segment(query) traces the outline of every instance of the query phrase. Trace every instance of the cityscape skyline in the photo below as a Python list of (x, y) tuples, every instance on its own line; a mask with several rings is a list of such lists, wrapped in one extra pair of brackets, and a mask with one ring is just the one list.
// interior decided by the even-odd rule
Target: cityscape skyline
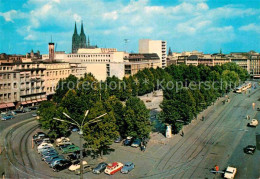
[[(222, 49), (223, 53), (236, 52), (247, 52), (251, 50), (260, 51), (260, 26), (258, 25), (260, 21), (260, 9), (255, 0), (245, 2), (240, 0), (220, 1), (191, 0), (167, 1), (161, 2), (156, 0), (120, 1), (109, 0), (111, 1), (98, 0), (94, 3), (92, 0), (82, 1), (74, 1), (50, 0), (46, 1), (38, 0), (23, 0), (12, 3), (6, 1), (0, 3), (0, 20), (1, 24), (0, 31), (2, 35), (1, 38), (0, 52), (11, 54), (24, 54), (32, 49), (35, 51), (39, 50), (44, 54), (48, 53), (47, 43), (52, 39), (58, 45), (56, 50), (61, 51), (71, 52), (71, 41), (74, 29), (75, 20), (80, 30), (80, 22), (83, 21), (86, 36), (89, 36), (92, 42), (100, 47), (116, 48), (121, 51), (138, 52), (138, 39), (144, 39), (165, 40), (174, 52), (190, 51), (195, 50), (202, 51), (206, 53), (215, 53)], [(124, 39), (128, 39), (126, 46)]]

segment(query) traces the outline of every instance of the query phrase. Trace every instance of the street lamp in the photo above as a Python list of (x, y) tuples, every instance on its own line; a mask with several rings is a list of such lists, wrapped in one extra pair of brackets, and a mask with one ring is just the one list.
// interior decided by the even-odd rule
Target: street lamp
[(89, 124), (96, 123), (102, 120), (103, 119), (99, 119), (102, 117), (108, 114), (106, 113), (105, 113), (85, 123), (84, 122), (89, 112), (89, 110), (87, 110), (84, 115), (84, 117), (80, 125), (76, 120), (75, 120), (69, 116), (69, 115), (64, 112), (63, 111), (63, 115), (72, 120), (74, 122), (67, 121), (62, 119), (56, 118), (52, 118), (55, 120), (63, 122), (69, 123), (73, 125), (78, 127), (79, 128), (80, 144), (80, 179), (83, 179), (83, 163), (82, 158), (83, 160), (82, 153), (82, 140), (83, 130), (82, 130), (84, 125)]

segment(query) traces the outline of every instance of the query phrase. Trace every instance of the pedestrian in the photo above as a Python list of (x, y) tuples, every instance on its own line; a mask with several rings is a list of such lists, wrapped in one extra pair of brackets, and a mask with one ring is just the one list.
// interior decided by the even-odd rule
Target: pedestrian
[(184, 137), (184, 132), (182, 130), (181, 136)]
[(145, 152), (146, 147), (147, 146), (143, 145), (143, 152)]
[(218, 172), (219, 170), (219, 166), (217, 165), (215, 165), (215, 171)]

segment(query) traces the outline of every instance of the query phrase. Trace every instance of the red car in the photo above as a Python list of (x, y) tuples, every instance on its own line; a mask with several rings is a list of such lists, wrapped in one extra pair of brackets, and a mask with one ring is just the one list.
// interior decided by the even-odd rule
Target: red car
[(115, 162), (108, 164), (104, 172), (109, 175), (113, 175), (114, 174), (122, 169), (124, 165), (122, 163), (118, 162)]

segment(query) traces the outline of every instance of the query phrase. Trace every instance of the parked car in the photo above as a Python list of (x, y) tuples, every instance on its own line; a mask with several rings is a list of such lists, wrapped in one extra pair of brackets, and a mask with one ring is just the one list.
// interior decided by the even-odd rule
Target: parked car
[(38, 132), (33, 136), (33, 140), (39, 139), (43, 139), (48, 137), (47, 136), (45, 133), (41, 132)]
[(71, 146), (66, 146), (68, 147), (64, 148), (61, 149), (63, 154), (71, 153), (76, 151), (80, 150), (80, 148), (74, 145), (69, 145)]
[(139, 139), (135, 139), (131, 145), (131, 147), (135, 147), (136, 148), (140, 146), (141, 144), (141, 140)]
[(56, 146), (59, 147), (60, 150), (67, 147), (71, 145), (73, 145), (73, 143), (69, 142), (66, 142), (62, 143), (58, 143), (60, 144)]
[(55, 155), (57, 156), (52, 156), (45, 159), (45, 161), (48, 165), (49, 164), (56, 159), (65, 159), (64, 156), (60, 155)]
[(46, 161), (44, 160), (46, 159), (53, 156), (57, 156), (58, 154), (58, 153), (53, 151), (53, 152), (46, 153), (42, 154), (42, 161)]
[(49, 153), (54, 151), (58, 152), (53, 148), (48, 148), (50, 149), (45, 149), (39, 152), (37, 152), (41, 155), (45, 154), (43, 153), (48, 153), (49, 151)]
[(15, 118), (14, 117), (13, 115), (1, 115), (1, 120), (3, 121), (11, 119)]
[(119, 143), (123, 140), (121, 136), (118, 136), (114, 141), (115, 143)]
[(44, 147), (39, 149), (38, 152), (38, 153), (42, 153), (42, 152), (54, 149), (52, 146), (46, 146)]
[(57, 163), (57, 164), (52, 167), (54, 172), (56, 172), (66, 169), (70, 166), (71, 166), (72, 162), (71, 164), (71, 161), (67, 160), (61, 160), (61, 161)]
[(52, 168), (58, 164), (62, 163), (64, 161), (68, 161), (66, 159), (62, 158), (59, 158), (55, 159), (48, 165)]
[(29, 109), (33, 110), (37, 110), (39, 108), (36, 106), (31, 106), (33, 107), (29, 107)]
[(25, 112), (30, 112), (31, 110), (31, 109), (27, 107), (25, 108), (24, 109)]
[(5, 114), (8, 115), (16, 115), (18, 114), (14, 111), (9, 111)]
[(76, 160), (80, 158), (80, 154), (72, 153), (68, 155), (67, 158), (67, 159), (71, 161)]
[(126, 162), (121, 170), (121, 173), (126, 174), (130, 172), (130, 171), (134, 169), (135, 166), (134, 165), (132, 162), (127, 162), (127, 164)]
[(32, 116), (33, 117), (37, 117), (37, 113), (33, 113)]
[(51, 144), (42, 142), (37, 148), (38, 150), (49, 146), (52, 147), (54, 146)]
[(46, 156), (42, 159), (48, 164), (50, 164), (54, 159), (59, 158), (60, 158), (59, 155), (60, 154), (54, 154)]
[(99, 174), (103, 172), (106, 168), (106, 167), (108, 164), (104, 162), (100, 163), (99, 163), (97, 167), (92, 170), (93, 173), (95, 174)]
[(224, 178), (229, 179), (233, 179), (235, 177), (237, 170), (236, 168), (228, 166), (225, 172), (224, 173)]
[(16, 109), (18, 110), (14, 110), (14, 112), (19, 113), (24, 113), (26, 112), (22, 109)]
[(132, 141), (132, 137), (128, 137), (124, 140), (123, 145), (127, 146), (131, 146)]
[(58, 143), (62, 142), (63, 141), (70, 141), (70, 139), (65, 137), (59, 137), (61, 138), (57, 138), (55, 142)]
[[(92, 170), (92, 168), (88, 165), (84, 165), (83, 168), (83, 173), (91, 172)], [(75, 172), (76, 175), (80, 175), (80, 168), (78, 169), (76, 169)]]
[[(72, 165), (67, 169), (70, 171), (74, 171), (80, 168), (80, 161), (78, 160), (72, 163)], [(87, 166), (87, 162), (86, 161), (82, 161), (84, 167), (86, 164)]]
[(109, 175), (112, 175), (119, 171), (123, 168), (123, 164), (119, 162), (114, 162), (109, 164), (108, 164), (104, 172)]
[(244, 152), (247, 154), (254, 154), (255, 150), (256, 150), (256, 146), (252, 145), (248, 145), (248, 146), (244, 148)]

